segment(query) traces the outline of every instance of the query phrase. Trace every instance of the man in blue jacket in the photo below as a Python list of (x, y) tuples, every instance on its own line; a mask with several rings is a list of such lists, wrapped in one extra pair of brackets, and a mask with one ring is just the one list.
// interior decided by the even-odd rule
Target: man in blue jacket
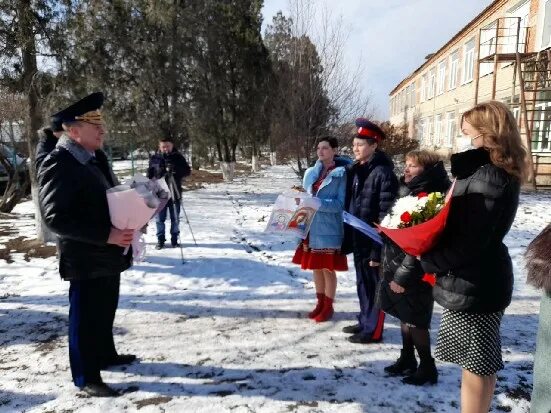
[(173, 141), (169, 138), (164, 138), (159, 141), (159, 151), (150, 159), (148, 171), (148, 178), (155, 178), (159, 179), (164, 177), (171, 192), (171, 198), (163, 209), (158, 214), (156, 218), (157, 237), (158, 241), (155, 249), (163, 249), (165, 242), (165, 222), (168, 212), (170, 217), (171, 225), (170, 229), (171, 239), (171, 245), (178, 248), (180, 203), (182, 189), (181, 185), (184, 178), (190, 175), (191, 170), (185, 158), (174, 146)]
[[(393, 171), (394, 166), (388, 156), (377, 147), (385, 137), (384, 132), (375, 124), (363, 118), (356, 119), (358, 130), (353, 143), (353, 150), (355, 157), (355, 162), (347, 168), (347, 194), (344, 208), (351, 214), (369, 224), (379, 223), (390, 209), (396, 197), (399, 185), (397, 177)], [(352, 230), (352, 242), (357, 281), (357, 289), (360, 305), (360, 311), (357, 324), (345, 327), (343, 331), (352, 335), (347, 339), (351, 342), (356, 343), (381, 342), (384, 323), (384, 313), (375, 304), (375, 292), (379, 277), (379, 267), (381, 260), (381, 246), (358, 231)]]

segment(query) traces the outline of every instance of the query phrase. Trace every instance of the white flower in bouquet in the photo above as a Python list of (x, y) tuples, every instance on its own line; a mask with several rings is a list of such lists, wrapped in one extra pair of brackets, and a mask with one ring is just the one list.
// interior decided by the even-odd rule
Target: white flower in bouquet
[(415, 196), (410, 195), (398, 199), (389, 214), (387, 214), (381, 223), (382, 227), (393, 229), (404, 228), (410, 227), (426, 221), (432, 218), (441, 210), (444, 205), (444, 196), (438, 192), (428, 194), (423, 192)]

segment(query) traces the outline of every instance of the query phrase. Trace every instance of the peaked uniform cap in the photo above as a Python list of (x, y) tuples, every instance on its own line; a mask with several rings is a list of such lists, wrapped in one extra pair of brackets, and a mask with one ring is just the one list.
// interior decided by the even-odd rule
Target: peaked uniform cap
[(102, 107), (104, 100), (104, 96), (102, 92), (95, 92), (74, 103), (66, 108), (52, 115), (52, 118), (61, 123), (66, 123), (70, 122), (81, 121), (93, 124), (103, 124), (103, 120), (100, 108)]
[(357, 137), (361, 139), (366, 139), (370, 138), (373, 139), (379, 143), (386, 138), (385, 134), (379, 126), (365, 118), (357, 118), (355, 122), (356, 126), (358, 129), (357, 133)]

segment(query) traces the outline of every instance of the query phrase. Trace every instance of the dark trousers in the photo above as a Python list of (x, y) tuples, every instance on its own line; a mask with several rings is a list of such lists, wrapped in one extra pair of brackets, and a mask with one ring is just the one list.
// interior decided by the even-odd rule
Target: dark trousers
[(379, 278), (379, 267), (369, 267), (369, 258), (367, 258), (360, 253), (354, 252), (354, 260), (356, 272), (357, 290), (360, 306), (360, 312), (357, 317), (361, 330), (361, 335), (369, 336), (375, 340), (380, 339), (382, 335), (384, 324), (385, 313), (375, 306), (375, 298), (376, 290)]
[(70, 282), (69, 297), (70, 304), (69, 317), (69, 353), (71, 370), (74, 384), (78, 387), (82, 387), (89, 383), (96, 383), (101, 382), (100, 370), (105, 363), (117, 356), (113, 338), (113, 325), (119, 298), (120, 274), (111, 276), (84, 280), (74, 280)]
[(180, 231), (179, 228), (180, 202), (178, 201), (174, 202), (171, 198), (164, 208), (157, 214), (156, 219), (156, 225), (157, 233), (156, 233), (158, 240), (165, 241), (165, 221), (167, 217), (167, 210), (170, 217), (171, 224), (170, 228), (171, 240), (177, 240)]

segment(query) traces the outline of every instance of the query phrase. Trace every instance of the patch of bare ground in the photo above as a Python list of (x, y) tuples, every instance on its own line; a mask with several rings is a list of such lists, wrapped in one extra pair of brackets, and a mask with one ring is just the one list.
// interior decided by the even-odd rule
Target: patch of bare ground
[(23, 253), (25, 261), (30, 261), (31, 258), (46, 258), (55, 256), (57, 250), (55, 246), (44, 244), (35, 239), (28, 239), (22, 236), (20, 236), (15, 238), (11, 239), (4, 243), (4, 247), (0, 249), (0, 259), (4, 259), (8, 263), (14, 262), (10, 254), (17, 253)]
[(135, 402), (136, 405), (138, 409), (140, 409), (147, 406), (164, 404), (172, 400), (172, 397), (164, 396), (157, 396), (159, 397), (154, 397), (140, 400)]

